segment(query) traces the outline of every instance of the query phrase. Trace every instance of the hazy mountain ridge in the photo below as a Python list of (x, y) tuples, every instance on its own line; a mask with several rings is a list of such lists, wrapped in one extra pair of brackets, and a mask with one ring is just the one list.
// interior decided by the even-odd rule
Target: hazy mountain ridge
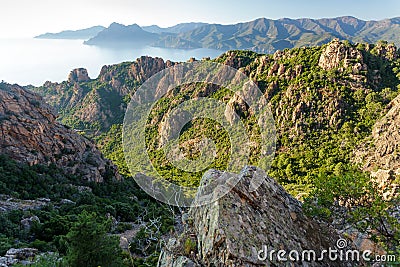
[(180, 33), (189, 31), (193, 30), (202, 26), (208, 25), (208, 23), (196, 22), (192, 22), (188, 23), (182, 23), (169, 27), (163, 28), (156, 25), (144, 26), (143, 25), (142, 29), (153, 33)]
[[(307, 46), (321, 45), (330, 41), (334, 38), (346, 39), (355, 42), (367, 42), (374, 43), (381, 39), (399, 44), (397, 37), (400, 32), (400, 26), (398, 18), (379, 21), (365, 21), (352, 17), (340, 17), (332, 19), (285, 19), (273, 20), (262, 18), (253, 21), (231, 25), (223, 25), (213, 24), (204, 26), (189, 32), (178, 34), (176, 38), (179, 38), (197, 43), (202, 47), (225, 50), (234, 49), (249, 49), (257, 52), (272, 53), (279, 49)], [(169, 47), (180, 48), (179, 43), (175, 45), (172, 40)]]
[(189, 49), (198, 48), (207, 48), (223, 50), (242, 49), (265, 53), (272, 53), (280, 49), (308, 46), (313, 46), (325, 44), (335, 38), (346, 39), (354, 43), (361, 42), (375, 43), (379, 40), (385, 40), (400, 45), (398, 37), (400, 33), (400, 18), (394, 18), (377, 21), (365, 21), (349, 16), (344, 17), (316, 19), (305, 18), (297, 19), (284, 18), (276, 20), (261, 18), (252, 21), (228, 25), (200, 23), (183, 23), (171, 27), (163, 28), (156, 25), (141, 27), (135, 24), (127, 26), (114, 23), (86, 41), (86, 44), (102, 46), (134, 45), (153, 46), (167, 48)]
[(68, 30), (56, 33), (47, 33), (36, 36), (35, 37), (35, 38), (44, 39), (83, 39), (83, 40), (91, 38), (95, 36), (100, 32), (106, 28), (102, 26), (94, 26), (89, 28), (78, 30)]
[(129, 44), (130, 45), (136, 44), (137, 45), (145, 45), (154, 42), (158, 38), (157, 34), (151, 33), (143, 30), (139, 25), (135, 24), (127, 26), (117, 23), (112, 23), (109, 27), (101, 31), (95, 36), (84, 42), (84, 44), (91, 45), (102, 45), (106, 46), (121, 45)]

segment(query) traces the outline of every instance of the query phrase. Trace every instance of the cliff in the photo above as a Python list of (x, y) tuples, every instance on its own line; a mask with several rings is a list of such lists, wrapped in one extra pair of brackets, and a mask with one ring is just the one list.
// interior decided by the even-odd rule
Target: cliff
[(71, 71), (68, 77), (68, 82), (73, 83), (85, 82), (90, 81), (90, 76), (89, 78), (88, 73), (86, 69), (84, 68), (78, 68)]
[(92, 81), (89, 77), (86, 69), (76, 69), (72, 70), (68, 77), (68, 81), (58, 83), (46, 82), (42, 87), (34, 88), (35, 92), (43, 96), (44, 100), (52, 106), (61, 114), (62, 122), (76, 129), (85, 130), (88, 135), (108, 128), (115, 123), (121, 123), (126, 107), (128, 97), (127, 96), (139, 87), (141, 83), (156, 73), (175, 64), (169, 60), (165, 61), (160, 58), (154, 58), (146, 56), (142, 56), (133, 62), (127, 62), (115, 65), (107, 65), (103, 66), (98, 77)]
[[(277, 156), (273, 162), (270, 174), (288, 189), (294, 195), (308, 193), (308, 186), (320, 171), (332, 174), (343, 165), (349, 165), (354, 150), (358, 143), (371, 134), (373, 125), (384, 113), (383, 109), (397, 94), (399, 63), (397, 48), (393, 45), (382, 42), (375, 44), (354, 44), (336, 39), (326, 45), (315, 47), (306, 47), (274, 52), (273, 56), (260, 54), (249, 51), (229, 51), (212, 60), (233, 67), (244, 73), (257, 84), (269, 102), (273, 113), (278, 136), (277, 149)], [(88, 81), (53, 83), (49, 82), (33, 90), (43, 96), (45, 100), (59, 112), (61, 121), (72, 128), (81, 130), (94, 137), (102, 134), (99, 142), (107, 155), (123, 165), (123, 158), (119, 136), (125, 110), (130, 97), (141, 84), (154, 74), (177, 63), (158, 58), (140, 57), (136, 61), (104, 66), (98, 78)], [(221, 101), (228, 103), (229, 93), (209, 85), (203, 86), (198, 84), (185, 86), (167, 96), (167, 100), (156, 105), (154, 122), (161, 122), (172, 106), (166, 103), (179, 103), (183, 97), (214, 97)], [(192, 126), (197, 128), (193, 133), (204, 133), (208, 123), (198, 122)], [(236, 110), (241, 114), (247, 114), (245, 110)], [(190, 138), (199, 137), (191, 134)]]
[(384, 117), (380, 119), (374, 124), (371, 135), (366, 138), (364, 142), (359, 145), (354, 151), (354, 162), (360, 165), (363, 170), (370, 172), (379, 184), (380, 187), (384, 190), (387, 197), (398, 196), (399, 191), (400, 163), (400, 96), (398, 96), (388, 104), (386, 108), (387, 112)]
[(38, 164), (54, 164), (68, 173), (78, 175), (87, 180), (100, 182), (107, 178), (119, 178), (116, 168), (109, 160), (104, 159), (101, 153), (91, 141), (56, 121), (57, 116), (54, 110), (39, 96), (16, 85), (11, 85), (3, 83), (0, 86), (0, 154), (5, 154), (13, 159), (33, 165)]
[(371, 171), (378, 168), (379, 169), (391, 170), (400, 175), (400, 157), (399, 153), (400, 147), (400, 95), (393, 100), (390, 103), (387, 107), (388, 110), (384, 117), (377, 121), (373, 127), (371, 136), (368, 138), (367, 143), (363, 144), (356, 153), (360, 160), (360, 162), (364, 162), (363, 168), (366, 170)]

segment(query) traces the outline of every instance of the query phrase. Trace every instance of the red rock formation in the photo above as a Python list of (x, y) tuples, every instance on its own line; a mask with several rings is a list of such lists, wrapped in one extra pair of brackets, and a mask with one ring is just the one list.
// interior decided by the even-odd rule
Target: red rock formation
[(119, 178), (114, 165), (108, 160), (103, 158), (100, 152), (91, 141), (72, 130), (56, 122), (56, 114), (49, 105), (45, 104), (41, 97), (16, 85), (1, 84), (0, 89), (0, 153), (5, 154), (18, 161), (24, 162), (31, 165), (38, 164), (54, 164), (63, 169), (68, 173), (81, 176), (87, 180), (100, 182), (107, 177), (112, 177)]

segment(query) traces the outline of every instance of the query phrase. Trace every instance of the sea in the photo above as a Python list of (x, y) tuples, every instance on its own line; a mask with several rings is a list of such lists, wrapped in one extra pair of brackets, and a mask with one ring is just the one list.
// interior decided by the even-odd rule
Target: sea
[(199, 59), (206, 57), (214, 58), (222, 54), (225, 51), (204, 48), (196, 49), (175, 49), (151, 47), (107, 48), (84, 45), (84, 40), (39, 39), (31, 38), (19, 39), (0, 39), (0, 80), (12, 84), (40, 86), (47, 81), (58, 82), (66, 80), (70, 71), (75, 68), (87, 68), (90, 78), (96, 78), (99, 74), (102, 66), (135, 60), (141, 56), (161, 57), (165, 60), (169, 60), (177, 62), (184, 62), (192, 57)]

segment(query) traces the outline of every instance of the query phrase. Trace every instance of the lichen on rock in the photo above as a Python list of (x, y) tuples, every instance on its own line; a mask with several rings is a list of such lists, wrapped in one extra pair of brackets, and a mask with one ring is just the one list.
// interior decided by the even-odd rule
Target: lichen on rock
[[(300, 253), (305, 250), (321, 251), (330, 247), (334, 248), (337, 241), (340, 237), (334, 229), (305, 216), (302, 210), (302, 204), (285, 191), (274, 179), (265, 176), (262, 184), (256, 191), (250, 189), (257, 170), (255, 167), (245, 167), (240, 174), (240, 180), (234, 188), (223, 197), (212, 203), (203, 206), (193, 207), (189, 211), (186, 230), (177, 237), (171, 239), (160, 255), (158, 267), (171, 266), (241, 266), (283, 266), (275, 259), (271, 260), (262, 260), (258, 256), (264, 245), (270, 250), (278, 250), (282, 249), (286, 251), (296, 250)], [(326, 259), (321, 261), (299, 262), (293, 262), (293, 266), (349, 266), (347, 262), (332, 262)], [(189, 253), (185, 248), (187, 238), (194, 238), (196, 246)], [(210, 177), (221, 175), (220, 171), (210, 170), (203, 176), (202, 183)]]

